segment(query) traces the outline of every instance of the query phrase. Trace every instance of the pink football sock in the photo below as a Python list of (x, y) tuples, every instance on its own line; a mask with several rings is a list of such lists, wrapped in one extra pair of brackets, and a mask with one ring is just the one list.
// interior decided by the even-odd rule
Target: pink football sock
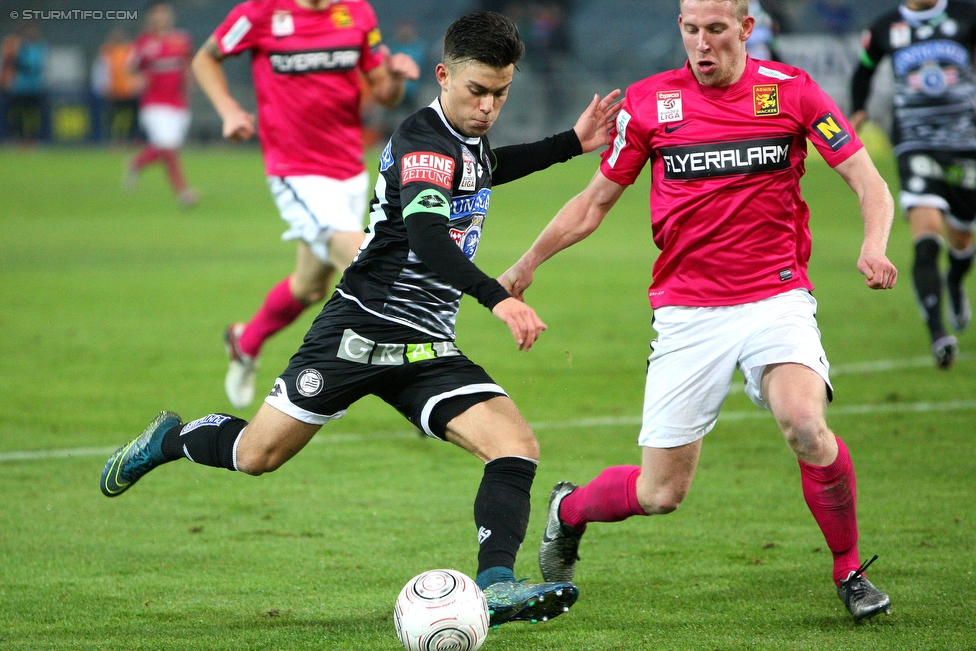
[(239, 346), (242, 352), (253, 357), (257, 357), (265, 340), (294, 321), (307, 306), (293, 297), (289, 285), (289, 278), (287, 277), (269, 291), (261, 307), (246, 326), (239, 340)]
[(635, 515), (646, 515), (638, 502), (636, 490), (636, 482), (641, 470), (640, 466), (618, 466), (607, 468), (587, 485), (578, 488), (561, 501), (559, 517), (563, 522), (577, 530), (584, 531), (588, 522), (614, 522), (623, 520)]
[(141, 169), (157, 160), (161, 154), (160, 150), (151, 145), (147, 145), (142, 149), (133, 162), (133, 166), (136, 171), (140, 171)]
[(178, 152), (175, 150), (160, 150), (160, 155), (165, 163), (169, 180), (174, 193), (178, 194), (186, 188), (186, 185), (183, 174)]
[(850, 572), (858, 569), (860, 562), (857, 545), (858, 533), (856, 514), (856, 482), (853, 464), (845, 444), (837, 437), (838, 453), (834, 462), (827, 466), (816, 466), (799, 460), (803, 494), (809, 508), (822, 531), (834, 560), (833, 577), (835, 583), (847, 578)]

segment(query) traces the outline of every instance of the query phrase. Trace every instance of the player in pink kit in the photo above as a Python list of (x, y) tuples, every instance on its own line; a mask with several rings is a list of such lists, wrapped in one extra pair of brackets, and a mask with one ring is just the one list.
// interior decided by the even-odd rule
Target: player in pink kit
[[(360, 110), (361, 74), (375, 99), (386, 107), (394, 107), (403, 96), (405, 80), (419, 78), (419, 67), (408, 55), (391, 55), (382, 42), (377, 20), (366, 0), (253, 0), (237, 5), (198, 52), (193, 61), (193, 72), (223, 121), (223, 137), (233, 140), (247, 140), (257, 131), (264, 156), (267, 181), (281, 215), (290, 226), (281, 238), (298, 242), (296, 270), (273, 287), (250, 322), (231, 324), (224, 335), (231, 361), (224, 384), (229, 400), (237, 408), (246, 408), (253, 400), (258, 355), (265, 340), (297, 319), (305, 308), (323, 298), (336, 271), (341, 272), (355, 257), (364, 238), (362, 220), (367, 204), (368, 174), (365, 170)], [(230, 95), (220, 61), (243, 52), (250, 52), (259, 123)]]
[(689, 491), (705, 435), (713, 428), (737, 367), (746, 376), (746, 392), (755, 404), (770, 411), (798, 459), (804, 496), (833, 554), (833, 576), (839, 595), (856, 621), (890, 610), (890, 598), (865, 579), (858, 552), (855, 473), (848, 450), (826, 425), (824, 411), (831, 394), (826, 355), (821, 345), (807, 265), (811, 250), (809, 211), (800, 194), (807, 138), (858, 195), (865, 234), (857, 266), (871, 290), (893, 287), (898, 272), (885, 255), (893, 214), (893, 199), (866, 151), (833, 101), (799, 68), (747, 58), (745, 44), (755, 25), (746, 0), (682, 0), (678, 22), (689, 61), (682, 69), (657, 74), (630, 86), (618, 117), (616, 139), (586, 190), (566, 204), (517, 263), (499, 279), (515, 297), (522, 295), (542, 261), (591, 234), (649, 161), (651, 166), (651, 226), (659, 254), (649, 292), (657, 335), (648, 364), (641, 433), (642, 465), (610, 467), (585, 486), (563, 482), (554, 487), (539, 560), (545, 581), (572, 580), (580, 541), (587, 523), (620, 521), (632, 516), (674, 512)]
[(148, 144), (129, 164), (123, 183), (127, 189), (134, 190), (142, 169), (160, 159), (165, 164), (169, 181), (179, 203), (186, 208), (198, 203), (199, 194), (186, 185), (178, 152), (184, 144), (190, 123), (190, 114), (187, 98), (188, 71), (192, 54), (192, 43), (188, 34), (181, 30), (174, 29), (175, 17), (172, 6), (167, 3), (153, 3), (148, 10), (148, 30), (135, 40), (136, 66), (142, 79), (144, 90), (140, 98), (139, 121), (147, 136)]

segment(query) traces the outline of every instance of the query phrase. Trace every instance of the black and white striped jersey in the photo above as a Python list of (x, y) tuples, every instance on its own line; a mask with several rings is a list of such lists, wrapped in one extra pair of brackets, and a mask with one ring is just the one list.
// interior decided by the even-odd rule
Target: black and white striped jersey
[(914, 12), (903, 5), (883, 15), (864, 33), (861, 62), (852, 82), (852, 102), (854, 111), (864, 108), (875, 66), (886, 56), (891, 57), (895, 83), (893, 141), (897, 153), (919, 150), (976, 150), (976, 77), (973, 70), (973, 54), (976, 43), (976, 4), (955, 0), (939, 0), (933, 8)]

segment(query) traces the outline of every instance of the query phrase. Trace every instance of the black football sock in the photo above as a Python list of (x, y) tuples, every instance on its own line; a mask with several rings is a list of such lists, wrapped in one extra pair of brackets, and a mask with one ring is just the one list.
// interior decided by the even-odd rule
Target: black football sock
[(941, 241), (935, 237), (927, 236), (915, 241), (915, 259), (913, 271), (913, 279), (917, 297), (933, 341), (946, 334), (942, 320), (941, 305), (942, 283), (938, 267), (938, 260), (941, 249)]
[(185, 424), (181, 427), (173, 428), (165, 434), (162, 443), (162, 452), (169, 460), (184, 457), (196, 463), (236, 471), (235, 449), (237, 440), (241, 432), (248, 425), (247, 421), (225, 414), (211, 414), (205, 417)]
[(498, 567), (513, 569), (517, 553), (525, 537), (530, 513), (530, 493), (537, 466), (536, 462), (521, 457), (503, 457), (485, 464), (484, 474), (474, 505), (474, 516), (480, 547), (478, 558), (478, 573)]
[[(967, 249), (960, 251), (949, 246), (949, 268), (947, 274), (947, 284), (949, 288), (960, 289), (962, 285), (962, 281), (971, 268), (973, 263), (976, 246), (970, 245)], [(957, 305), (959, 297), (956, 296), (954, 301)]]

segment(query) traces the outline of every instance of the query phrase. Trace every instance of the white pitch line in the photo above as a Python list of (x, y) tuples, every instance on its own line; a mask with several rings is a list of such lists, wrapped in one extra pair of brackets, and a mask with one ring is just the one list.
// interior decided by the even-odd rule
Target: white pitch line
[[(832, 365), (830, 371), (830, 376), (880, 372), (913, 368), (929, 368), (934, 367), (934, 360), (932, 356), (920, 356), (912, 358), (879, 360)], [(958, 362), (966, 361), (974, 356), (970, 353), (961, 353), (957, 358)]]
[[(919, 413), (976, 410), (976, 400), (954, 400), (941, 402), (888, 403), (836, 406), (828, 408), (828, 416), (885, 414), (890, 413)], [(0, 463), (8, 462), (85, 457), (106, 457), (116, 451), (115, 447), (80, 448), (22, 451), (0, 453)], [(641, 416), (621, 416), (577, 419), (562, 421), (543, 421), (530, 424), (534, 431), (561, 429), (581, 429), (601, 427), (635, 427), (641, 424)], [(363, 434), (339, 432), (315, 436), (310, 442), (332, 444), (368, 441), (382, 439), (403, 439), (421, 436), (417, 430), (398, 430)], [(736, 421), (770, 417), (766, 411), (756, 408), (748, 411), (726, 411), (721, 413), (719, 421)]]

